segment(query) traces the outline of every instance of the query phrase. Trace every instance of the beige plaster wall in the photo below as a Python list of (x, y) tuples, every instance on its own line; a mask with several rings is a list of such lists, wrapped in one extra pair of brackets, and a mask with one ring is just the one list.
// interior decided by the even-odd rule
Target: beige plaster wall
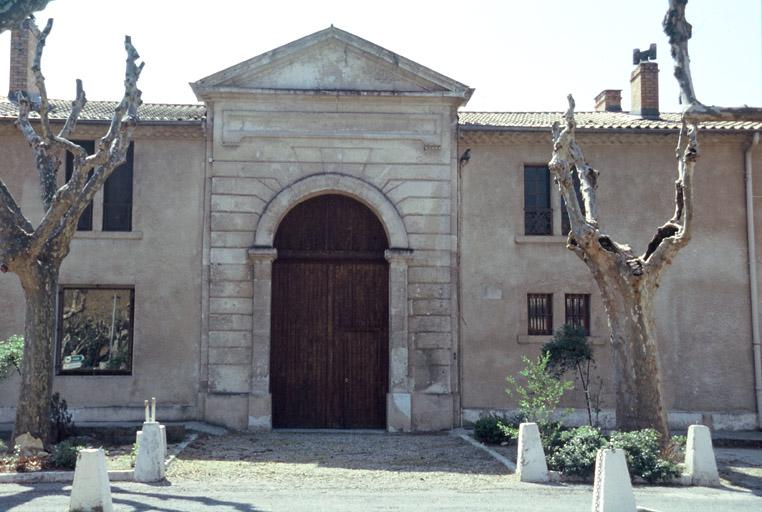
[[(133, 231), (126, 233), (89, 232), (76, 235), (61, 271), (61, 284), (133, 285), (135, 290), (135, 309), (132, 376), (56, 376), (54, 386), (68, 402), (76, 421), (97, 421), (141, 419), (144, 399), (155, 396), (159, 403), (158, 417), (163, 420), (197, 418), (201, 285), (200, 280), (202, 247), (204, 167), (205, 151), (202, 127), (163, 129), (142, 126), (135, 131), (133, 193)], [(35, 223), (42, 216), (31, 150), (12, 127), (1, 126), (0, 143), (4, 157), (0, 161), (0, 175), (20, 202), (23, 210)], [(23, 296), (15, 274), (1, 274), (0, 282), (0, 338), (23, 331)], [(0, 422), (12, 421), (18, 381), (12, 378), (0, 382)], [(81, 126), (74, 139), (95, 138), (105, 127)], [(93, 219), (95, 231), (100, 229), (100, 207), (96, 206)], [(102, 204), (102, 193), (95, 198), (95, 205)]]
[[(597, 290), (584, 264), (564, 246), (562, 237), (525, 237), (523, 218), (523, 165), (545, 163), (550, 158), (550, 139), (542, 133), (489, 136), (461, 132), (460, 148), (472, 147), (472, 159), (463, 172), (463, 213), (461, 266), (462, 306), (462, 393), (466, 419), (475, 419), (480, 411), (513, 409), (518, 404), (504, 393), (506, 375), (514, 375), (522, 368), (521, 355), (536, 356), (547, 337), (527, 337), (526, 293), (537, 292), (554, 293), (554, 329), (563, 323), (563, 293), (592, 293), (592, 328), (600, 374), (605, 378), (603, 407), (613, 407), (611, 371), (606, 319)], [(670, 411), (719, 412), (753, 424), (754, 398), (743, 165), (744, 136), (703, 136), (703, 155), (697, 169), (695, 231), (691, 244), (682, 251), (666, 273), (657, 296), (657, 331), (660, 344), (664, 393)], [(617, 241), (630, 243), (640, 253), (656, 228), (672, 215), (675, 168), (673, 135), (581, 135), (580, 139), (588, 159), (601, 173), (599, 184), (601, 222)], [(566, 401), (569, 406), (583, 406), (579, 391)], [(554, 217), (555, 233), (560, 235), (560, 214)], [(553, 209), (559, 210), (558, 193), (553, 191)]]

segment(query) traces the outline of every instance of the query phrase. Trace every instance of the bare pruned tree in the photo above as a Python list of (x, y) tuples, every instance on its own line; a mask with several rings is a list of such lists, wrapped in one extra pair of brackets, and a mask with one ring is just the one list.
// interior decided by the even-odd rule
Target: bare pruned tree
[[(673, 216), (658, 228), (643, 254), (638, 255), (626, 244), (616, 241), (600, 227), (597, 195), (599, 172), (587, 162), (575, 136), (574, 100), (570, 94), (562, 128), (557, 122), (553, 127), (553, 152), (549, 167), (567, 206), (571, 227), (566, 247), (575, 252), (589, 268), (600, 290), (608, 318), (613, 355), (617, 427), (625, 431), (651, 427), (661, 432), (663, 444), (669, 440), (666, 409), (662, 399), (657, 339), (655, 335), (653, 303), (663, 273), (681, 249), (689, 243), (692, 235), (694, 209), (693, 190), (694, 169), (700, 156), (698, 138), (700, 122), (735, 119), (762, 119), (762, 108), (726, 108), (702, 105), (696, 98), (690, 72), (688, 45), (692, 29), (685, 17), (686, 0), (669, 0), (669, 8), (663, 22), (675, 64), (674, 73), (680, 86), (683, 111), (676, 150), (677, 176), (675, 183), (675, 207)], [(583, 205), (579, 202), (574, 189), (572, 172), (578, 176)]]
[[(26, 297), (25, 337), (20, 393), (17, 404), (14, 437), (27, 432), (47, 442), (50, 435), (49, 412), (53, 371), (53, 341), (55, 322), (55, 301), (61, 264), (68, 253), (80, 216), (107, 179), (125, 160), (133, 130), (137, 123), (141, 92), (136, 85), (143, 66), (129, 36), (125, 37), (124, 46), (127, 54), (123, 97), (116, 107), (107, 132), (97, 143), (94, 154), (88, 155), (85, 149), (67, 139), (73, 132), (86, 101), (81, 81), (77, 80), (76, 97), (71, 106), (71, 111), (62, 127), (56, 133), (50, 121), (50, 108), (41, 67), (41, 58), (47, 37), (52, 27), (51, 19), (41, 32), (31, 17), (22, 27), (32, 32), (37, 41), (32, 68), (39, 97), (31, 98), (23, 92), (17, 93), (18, 113), (17, 125), (33, 150), (45, 215), (36, 227), (26, 218), (4, 182), (0, 178), (0, 271), (16, 273)], [(58, 188), (58, 171), (66, 151), (73, 156), (72, 174), (68, 182)]]

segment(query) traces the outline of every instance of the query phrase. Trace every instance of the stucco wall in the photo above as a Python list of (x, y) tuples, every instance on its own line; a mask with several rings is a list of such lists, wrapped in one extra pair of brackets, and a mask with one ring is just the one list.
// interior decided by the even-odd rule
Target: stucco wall
[[(128, 376), (55, 376), (54, 387), (68, 402), (76, 421), (99, 421), (137, 419), (142, 417), (143, 400), (155, 396), (159, 403), (158, 417), (162, 420), (196, 418), (201, 300), (200, 272), (202, 247), (204, 166), (205, 151), (202, 126), (173, 128), (141, 127), (135, 131), (133, 190), (133, 231), (125, 233), (99, 232), (102, 192), (95, 197), (94, 232), (77, 233), (61, 270), (61, 285), (133, 285), (135, 290), (135, 303), (132, 374)], [(0, 142), (4, 156), (0, 163), (0, 174), (33, 222), (37, 222), (42, 214), (31, 150), (12, 126), (0, 126)], [(15, 274), (2, 274), (0, 280), (0, 338), (23, 331), (24, 310), (22, 293)], [(13, 421), (12, 406), (17, 395), (18, 378), (0, 381), (0, 422)], [(72, 139), (96, 139), (106, 128), (83, 125)]]
[[(560, 237), (525, 237), (523, 217), (523, 165), (545, 163), (550, 158), (550, 139), (543, 134), (486, 135), (461, 132), (460, 147), (472, 147), (471, 161), (463, 172), (462, 284), (462, 394), (466, 418), (474, 418), (480, 410), (516, 408), (516, 402), (504, 394), (506, 375), (515, 375), (522, 367), (521, 354), (535, 356), (548, 337), (527, 337), (526, 295), (531, 292), (555, 293), (554, 330), (563, 323), (562, 297), (564, 293), (592, 293), (592, 336), (598, 344), (595, 349), (600, 373), (604, 376), (604, 407), (613, 407), (610, 358), (605, 315), (597, 290), (585, 265), (568, 249)], [(754, 397), (743, 171), (744, 136), (703, 136), (703, 155), (696, 172), (696, 211), (694, 237), (665, 274), (657, 296), (657, 326), (666, 401), (670, 411), (727, 412), (753, 424)], [(618, 241), (629, 243), (640, 253), (658, 226), (672, 215), (675, 171), (674, 135), (581, 135), (580, 140), (588, 159), (600, 172), (599, 189), (601, 225)], [(580, 392), (574, 392), (567, 402), (570, 406), (582, 407)], [(554, 190), (552, 208), (559, 210), (558, 193)], [(560, 235), (560, 216), (555, 213), (555, 233)]]

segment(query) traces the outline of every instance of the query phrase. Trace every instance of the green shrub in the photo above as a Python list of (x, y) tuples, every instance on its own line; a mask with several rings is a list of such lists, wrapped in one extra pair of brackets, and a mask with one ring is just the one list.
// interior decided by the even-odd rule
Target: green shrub
[(131, 448), (130, 455), (130, 466), (134, 468), (135, 466), (138, 451), (139, 447), (137, 440), (132, 446)]
[(18, 335), (14, 335), (6, 340), (0, 340), (0, 379), (7, 377), (10, 371), (14, 369), (20, 374), (21, 363), (23, 356), (23, 352), (24, 340), (22, 336)]
[(547, 459), (549, 469), (560, 471), (565, 475), (584, 477), (591, 477), (594, 473), (597, 451), (606, 445), (606, 439), (598, 428), (583, 426), (578, 428), (562, 432), (558, 438), (558, 443), (552, 454)]
[(627, 432), (613, 432), (610, 438), (612, 447), (624, 449), (630, 474), (634, 476), (638, 476), (650, 483), (667, 481), (680, 475), (680, 471), (677, 464), (661, 457), (660, 446), (660, 434), (651, 428), (637, 431)]
[(478, 441), (488, 444), (494, 444), (509, 443), (518, 437), (518, 426), (509, 423), (501, 417), (492, 415), (483, 417), (476, 421), (474, 425), (474, 435)]
[(597, 426), (599, 421), (601, 394), (603, 382), (600, 376), (594, 377), (593, 372), (596, 367), (593, 351), (593, 347), (582, 327), (566, 324), (554, 332), (553, 338), (542, 347), (542, 352), (549, 354), (547, 370), (557, 378), (570, 373), (580, 381), (586, 404), (589, 426)]
[(62, 399), (58, 393), (54, 393), (51, 397), (50, 410), (51, 435), (54, 442), (60, 442), (67, 438), (73, 431), (73, 423), (71, 414), (68, 411), (68, 406), (66, 400)]
[(553, 375), (547, 370), (550, 357), (550, 353), (542, 353), (535, 362), (522, 355), (525, 368), (518, 373), (526, 381), (524, 385), (518, 383), (514, 377), (510, 376), (506, 379), (511, 388), (506, 389), (506, 393), (511, 396), (516, 395), (519, 399), (519, 412), (524, 421), (537, 423), (540, 433), (547, 433), (556, 429), (558, 424), (554, 421), (554, 417), (563, 394), (574, 387), (572, 382), (561, 380)]
[(51, 454), (51, 463), (55, 468), (70, 469), (74, 469), (76, 465), (77, 457), (79, 450), (86, 447), (71, 440), (66, 440), (54, 445)]
[(6, 453), (8, 451), (7, 446), (3, 440), (0, 440), (0, 454)]

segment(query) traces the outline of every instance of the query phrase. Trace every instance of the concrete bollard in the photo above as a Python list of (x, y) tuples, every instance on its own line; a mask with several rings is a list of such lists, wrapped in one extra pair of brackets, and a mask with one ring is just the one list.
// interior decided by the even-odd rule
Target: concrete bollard
[(166, 450), (160, 426), (157, 422), (144, 422), (142, 431), (138, 432), (137, 438), (138, 448), (134, 471), (134, 479), (138, 482), (155, 482), (163, 479), (165, 475), (164, 455)]
[(519, 428), (517, 473), (521, 482), (548, 482), (549, 479), (547, 466), (538, 427), (536, 423), (522, 423)]
[(719, 486), (720, 482), (709, 428), (703, 425), (690, 425), (688, 431), (685, 456), (685, 473), (690, 476), (692, 485), (701, 486)]
[(104, 451), (100, 449), (83, 449), (78, 452), (70, 500), (69, 510), (74, 511), (88, 512), (92, 511), (113, 512), (113, 506)]
[(624, 449), (599, 449), (597, 454), (595, 471), (592, 512), (636, 512), (635, 501), (625, 457)]
[(163, 450), (162, 451), (162, 459), (166, 461), (167, 455), (167, 442), (166, 429), (165, 425), (160, 425), (159, 427), (161, 432), (162, 446)]

